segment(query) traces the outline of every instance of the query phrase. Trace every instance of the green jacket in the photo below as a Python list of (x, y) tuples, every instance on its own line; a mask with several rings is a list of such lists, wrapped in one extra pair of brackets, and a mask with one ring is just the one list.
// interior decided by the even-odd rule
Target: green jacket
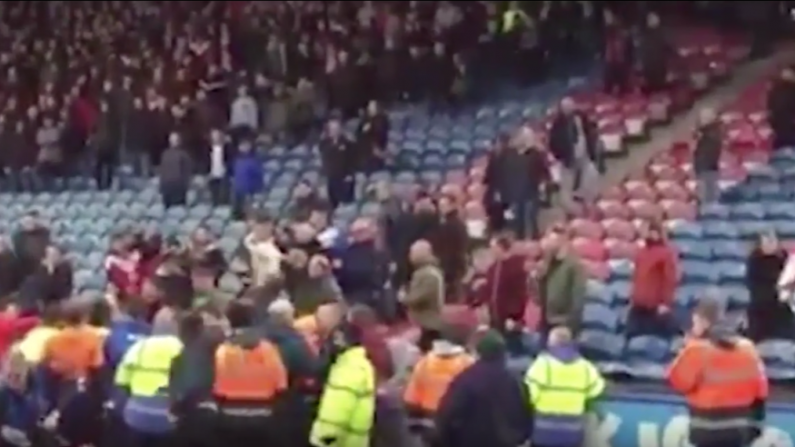
[(587, 276), (578, 259), (571, 254), (563, 259), (549, 259), (548, 269), (540, 280), (541, 296), (544, 301), (545, 320), (549, 325), (554, 326), (563, 324), (569, 327), (576, 334), (580, 329), (585, 298)]

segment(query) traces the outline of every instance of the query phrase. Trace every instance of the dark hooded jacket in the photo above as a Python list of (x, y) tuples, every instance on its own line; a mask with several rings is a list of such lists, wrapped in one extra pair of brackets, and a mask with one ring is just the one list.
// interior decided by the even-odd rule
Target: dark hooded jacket
[(528, 391), (522, 382), (507, 369), (504, 356), (496, 355), (492, 357), (483, 357), (470, 367), (462, 372), (451, 384), (439, 407), (436, 418), (436, 423), (439, 447), (513, 447), (521, 445), (529, 439), (532, 426), (532, 416)]

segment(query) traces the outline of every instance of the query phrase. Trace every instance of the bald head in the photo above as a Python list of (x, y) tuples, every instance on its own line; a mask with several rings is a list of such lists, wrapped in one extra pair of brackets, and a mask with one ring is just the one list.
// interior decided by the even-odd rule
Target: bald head
[(563, 326), (559, 326), (554, 328), (550, 331), (548, 344), (552, 347), (557, 346), (566, 345), (571, 343), (573, 338), (571, 330), (568, 328)]
[(699, 113), (699, 122), (703, 125), (710, 124), (716, 121), (717, 115), (715, 110), (707, 107), (700, 110)]
[(563, 99), (562, 99), (560, 103), (560, 111), (566, 114), (570, 114), (574, 112), (576, 108), (576, 104), (572, 97), (567, 97)]
[(411, 246), (409, 256), (412, 263), (417, 264), (427, 263), (433, 259), (433, 249), (431, 244), (426, 240), (422, 239), (417, 241)]

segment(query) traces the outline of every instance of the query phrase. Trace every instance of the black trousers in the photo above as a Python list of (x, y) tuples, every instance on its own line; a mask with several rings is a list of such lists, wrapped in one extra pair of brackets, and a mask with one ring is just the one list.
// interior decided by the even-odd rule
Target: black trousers
[(94, 176), (97, 186), (97, 188), (101, 190), (108, 189), (112, 186), (115, 168), (115, 160), (107, 157), (98, 157), (95, 163), (94, 170)]
[(168, 208), (176, 206), (184, 206), (187, 202), (187, 189), (185, 186), (177, 185), (163, 185), (161, 188), (161, 195), (164, 207)]
[(216, 206), (228, 204), (229, 200), (229, 182), (227, 178), (211, 178), (208, 183), (208, 187), (212, 204)]
[(331, 207), (335, 208), (342, 204), (352, 203), (355, 199), (355, 180), (353, 176), (330, 176), (327, 181), (327, 193)]

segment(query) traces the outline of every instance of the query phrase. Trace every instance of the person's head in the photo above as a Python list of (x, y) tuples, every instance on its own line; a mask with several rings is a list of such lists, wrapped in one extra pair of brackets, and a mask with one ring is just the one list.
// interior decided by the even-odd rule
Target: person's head
[(211, 144), (216, 145), (220, 145), (224, 143), (224, 133), (217, 129), (211, 129), (210, 134)]
[(660, 17), (656, 13), (650, 12), (646, 17), (646, 24), (648, 28), (658, 28), (660, 25)]
[(237, 90), (237, 96), (240, 97), (244, 97), (248, 96), (248, 90), (246, 86), (239, 86)]
[(62, 303), (61, 312), (64, 323), (69, 326), (77, 326), (83, 324), (87, 321), (89, 307), (87, 305), (84, 301), (76, 298), (69, 298)]
[(445, 53), (445, 47), (444, 43), (440, 42), (435, 42), (433, 46), (433, 50), (434, 54), (439, 55), (444, 55)]
[(769, 232), (764, 232), (759, 234), (757, 244), (760, 251), (765, 254), (773, 254), (780, 250), (780, 244), (776, 234), (771, 231)]
[(664, 241), (665, 237), (665, 233), (664, 229), (660, 223), (654, 222), (648, 225), (645, 237), (647, 244), (656, 244)]
[(506, 354), (506, 344), (505, 340), (499, 332), (490, 329), (479, 335), (479, 339), (475, 344), (475, 350), (478, 358), (488, 361), (493, 360), (503, 360)]
[(35, 211), (30, 211), (23, 216), (20, 221), (20, 226), (23, 231), (27, 231), (37, 229), (40, 225), (40, 216), (38, 212), (34, 210)]
[(703, 126), (709, 125), (715, 123), (717, 119), (717, 114), (714, 108), (704, 107), (699, 112), (699, 123)]
[(226, 309), (226, 317), (232, 329), (241, 329), (248, 328), (254, 325), (254, 317), (255, 313), (253, 304), (248, 300), (237, 300), (230, 302)]
[(321, 332), (328, 332), (334, 329), (340, 322), (342, 320), (343, 312), (342, 304), (337, 302), (324, 304), (318, 307), (315, 313), (318, 330)]
[(58, 303), (48, 302), (43, 305), (40, 315), (41, 322), (44, 326), (48, 326), (53, 327), (59, 325), (63, 321), (63, 317), (62, 306)]
[(268, 215), (264, 213), (258, 213), (251, 219), (251, 231), (255, 238), (259, 240), (269, 240), (273, 235), (274, 223), (272, 218)]
[(548, 343), (549, 347), (553, 347), (570, 345), (573, 340), (573, 336), (571, 330), (567, 327), (563, 326), (554, 327), (550, 332)]
[(112, 316), (112, 309), (109, 303), (103, 299), (94, 299), (89, 306), (88, 317), (88, 324), (99, 327), (106, 327), (110, 324)]
[(307, 244), (317, 237), (318, 229), (313, 225), (307, 222), (301, 222), (291, 225), (292, 238), (295, 243), (302, 245)]
[(378, 102), (375, 100), (370, 100), (367, 105), (367, 114), (370, 116), (374, 116), (379, 113), (380, 109)]
[(457, 212), (457, 207), (454, 198), (448, 195), (444, 195), (439, 198), (438, 203), (438, 209), (440, 214), (444, 216)]
[(311, 278), (317, 278), (324, 277), (329, 274), (331, 270), (331, 266), (329, 260), (325, 256), (319, 255), (315, 255), (309, 260), (308, 267), (308, 273)]
[(180, 135), (176, 132), (172, 132), (169, 136), (168, 141), (169, 139), (169, 145), (172, 147), (176, 147), (180, 145), (181, 141)]
[(423, 265), (431, 262), (434, 258), (433, 248), (429, 241), (422, 239), (411, 245), (409, 253), (409, 258), (412, 264), (417, 265)]
[(692, 335), (699, 337), (704, 336), (710, 328), (717, 324), (722, 317), (723, 313), (723, 307), (718, 299), (713, 296), (709, 295), (700, 299), (692, 314), (692, 324), (691, 331)]
[(288, 325), (292, 325), (295, 318), (295, 308), (289, 299), (283, 297), (275, 299), (271, 302), (267, 309), (269, 318), (275, 321)]
[(515, 240), (515, 236), (513, 232), (509, 231), (503, 231), (494, 237), (493, 237), (491, 241), (491, 247), (494, 254), (499, 258), (504, 256), (511, 252), (513, 248)]
[(363, 304), (355, 304), (349, 308), (346, 317), (347, 321), (361, 328), (365, 328), (372, 327), (379, 324), (379, 318), (375, 311), (370, 307)]
[(372, 241), (375, 237), (375, 227), (371, 220), (364, 218), (357, 218), (351, 225), (349, 235), (350, 233), (350, 239), (354, 242), (359, 242)]
[(333, 119), (328, 121), (326, 125), (326, 131), (329, 136), (333, 138), (341, 137), (342, 129), (341, 123), (338, 119)]
[(560, 110), (563, 114), (570, 115), (576, 112), (576, 104), (573, 98), (569, 97), (561, 99), (560, 106)]
[(192, 342), (197, 340), (202, 336), (205, 325), (203, 316), (199, 312), (189, 311), (179, 315), (177, 323), (177, 333), (179, 338), (184, 342)]
[(44, 263), (49, 266), (55, 266), (59, 264), (63, 259), (63, 253), (61, 249), (56, 245), (50, 244), (45, 249)]
[(782, 70), (780, 76), (782, 80), (789, 81), (795, 81), (795, 70), (791, 67), (787, 67), (783, 69)]
[(321, 231), (327, 228), (329, 224), (329, 217), (328, 212), (324, 209), (312, 209), (309, 214), (308, 223), (313, 226), (316, 230)]
[(436, 205), (433, 199), (430, 195), (425, 193), (421, 193), (417, 198), (414, 203), (413, 207), (415, 212), (419, 214), (433, 214), (437, 212)]
[(213, 236), (207, 228), (203, 226), (200, 226), (196, 228), (191, 236), (191, 244), (195, 246), (203, 247), (213, 242), (214, 238)]
[(303, 180), (298, 183), (293, 191), (294, 198), (303, 198), (307, 197), (311, 195), (313, 191), (311, 184), (307, 180)]

